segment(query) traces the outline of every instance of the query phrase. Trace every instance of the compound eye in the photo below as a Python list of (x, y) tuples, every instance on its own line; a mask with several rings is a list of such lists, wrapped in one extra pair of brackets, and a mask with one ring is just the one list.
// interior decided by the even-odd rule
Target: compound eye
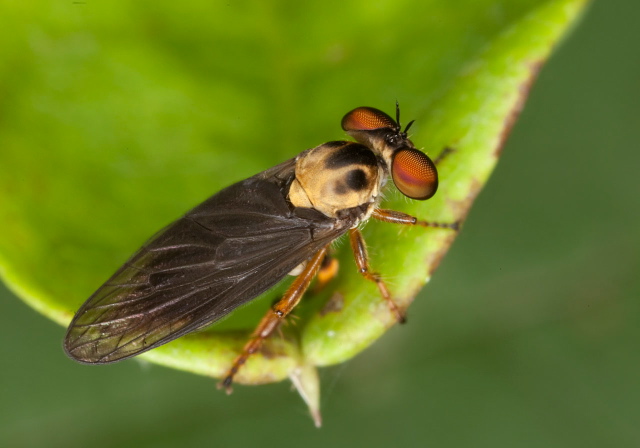
[(369, 107), (359, 107), (347, 113), (342, 120), (342, 128), (346, 131), (366, 131), (384, 128), (397, 129), (398, 127), (397, 123), (389, 116), (385, 113), (377, 109)]
[(438, 177), (436, 168), (434, 164), (428, 156), (416, 149), (406, 147), (395, 152), (392, 162), (392, 177), (396, 186), (403, 194), (412, 199), (425, 200), (433, 196), (437, 190), (438, 184)]

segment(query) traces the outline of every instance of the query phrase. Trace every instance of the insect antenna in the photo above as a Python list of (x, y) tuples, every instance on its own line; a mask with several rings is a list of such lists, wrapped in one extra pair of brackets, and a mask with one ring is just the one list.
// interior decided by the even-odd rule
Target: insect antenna
[(415, 121), (416, 120), (413, 120), (408, 123), (403, 132), (404, 135), (406, 136), (410, 128)]
[(396, 130), (401, 136), (406, 137), (409, 130), (412, 125), (415, 121), (415, 120), (410, 121), (406, 126), (404, 130), (404, 131), (401, 132), (402, 127), (400, 123), (400, 112), (399, 103), (400, 102), (396, 101), (396, 123), (397, 125)]

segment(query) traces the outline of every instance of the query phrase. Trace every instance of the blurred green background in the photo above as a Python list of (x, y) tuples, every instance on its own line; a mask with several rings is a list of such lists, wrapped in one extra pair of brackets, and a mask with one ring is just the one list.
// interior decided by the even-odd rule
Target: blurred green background
[[(409, 325), (394, 328), (367, 351), (345, 364), (322, 370), (324, 428), (315, 430), (301, 401), (286, 382), (260, 387), (238, 387), (230, 398), (216, 391), (213, 380), (134, 361), (100, 368), (85, 368), (68, 360), (60, 350), (64, 329), (32, 311), (5, 289), (1, 289), (0, 346), (2, 397), (0, 401), (0, 446), (242, 446), (255, 443), (265, 447), (348, 445), (366, 446), (629, 447), (640, 446), (640, 354), (636, 346), (640, 338), (640, 240), (637, 132), (640, 126), (640, 33), (637, 26), (640, 4), (633, 0), (595, 1), (584, 20), (543, 69), (523, 113), (506, 146), (496, 172), (474, 206), (463, 231), (429, 285), (410, 309)], [(20, 79), (4, 79), (5, 85)]]

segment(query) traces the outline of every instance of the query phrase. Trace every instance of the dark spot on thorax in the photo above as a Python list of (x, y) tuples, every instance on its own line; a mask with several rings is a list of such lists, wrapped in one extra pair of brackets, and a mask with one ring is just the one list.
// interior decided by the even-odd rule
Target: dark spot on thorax
[(351, 165), (355, 165), (378, 166), (378, 161), (376, 155), (367, 147), (358, 143), (348, 142), (349, 143), (338, 149), (325, 160), (325, 168), (330, 169), (340, 168)]
[(366, 188), (369, 183), (366, 174), (363, 170), (359, 169), (355, 169), (348, 172), (346, 176), (346, 185), (351, 189), (356, 191), (360, 191)]
[(343, 195), (347, 193), (349, 189), (347, 187), (344, 183), (340, 182), (339, 182), (335, 185), (334, 190), (334, 192), (339, 195)]

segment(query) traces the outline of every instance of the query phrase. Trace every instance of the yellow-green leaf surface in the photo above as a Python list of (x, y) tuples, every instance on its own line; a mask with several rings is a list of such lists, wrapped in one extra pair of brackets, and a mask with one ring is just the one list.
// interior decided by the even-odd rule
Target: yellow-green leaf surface
[[(472, 0), (456, 1), (433, 0), (421, 2), (211, 2), (194, 5), (177, 2), (25, 2), (3, 7), (8, 39), (0, 49), (2, 88), (0, 137), (0, 273), (7, 284), (31, 307), (65, 326), (81, 303), (129, 257), (150, 235), (226, 185), (252, 175), (325, 141), (345, 138), (339, 126), (342, 115), (356, 106), (374, 106), (392, 114), (396, 99), (400, 102), (404, 121), (415, 119), (412, 140), (435, 159), (446, 147), (453, 150), (439, 163), (440, 190), (427, 202), (408, 201), (390, 186), (382, 206), (437, 221), (463, 220), (498, 159), (502, 145), (541, 66), (584, 9), (586, 0)], [(313, 367), (340, 363), (364, 349), (396, 323), (375, 288), (357, 274), (347, 243), (337, 244), (341, 275), (319, 294), (310, 294), (297, 314), (301, 317), (251, 359), (238, 376), (238, 383), (259, 384), (291, 377), (313, 407), (317, 408), (317, 377)], [(455, 236), (450, 230), (410, 229), (371, 221), (364, 229), (374, 269), (382, 273), (400, 306), (407, 307), (438, 265)], [(220, 378), (267, 307), (284, 290), (282, 285), (209, 330), (189, 335), (144, 355), (154, 362)]]

